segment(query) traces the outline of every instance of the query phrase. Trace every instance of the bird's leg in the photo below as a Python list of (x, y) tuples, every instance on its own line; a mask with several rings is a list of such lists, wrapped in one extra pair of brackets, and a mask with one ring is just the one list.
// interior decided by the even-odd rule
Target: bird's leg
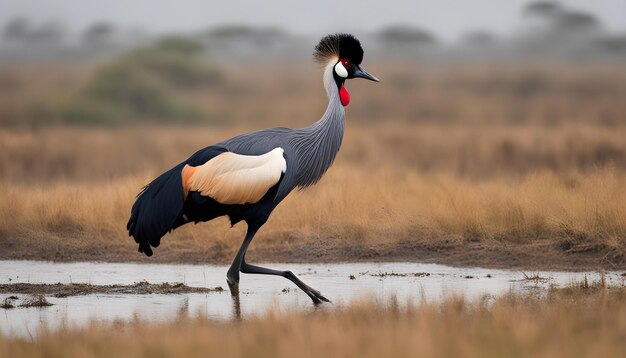
[(227, 282), (232, 296), (238, 296), (239, 292), (239, 274), (244, 257), (247, 249), (252, 239), (257, 231), (259, 227), (255, 226), (248, 226), (247, 232), (243, 242), (234, 259), (227, 273)]
[(322, 302), (331, 302), (318, 291), (305, 284), (291, 271), (281, 271), (262, 267), (248, 264), (245, 261), (245, 254), (250, 243), (261, 225), (249, 225), (247, 232), (243, 242), (234, 259), (227, 273), (227, 282), (233, 297), (238, 297), (239, 293), (239, 272), (250, 274), (260, 274), (281, 276), (290, 280), (306, 293), (316, 305)]
[(327, 298), (323, 296), (320, 292), (314, 289), (307, 285), (298, 278), (293, 272), (289, 271), (281, 271), (248, 264), (245, 261), (245, 254), (240, 267), (242, 273), (253, 274), (260, 274), (281, 276), (286, 278), (293, 282), (297, 286), (307, 294), (312, 300), (314, 304), (318, 304), (324, 302), (331, 302)]
[(241, 312), (240, 297), (237, 293), (237, 295), (232, 295), (233, 307), (233, 319), (236, 320), (241, 320), (242, 316), (241, 317)]

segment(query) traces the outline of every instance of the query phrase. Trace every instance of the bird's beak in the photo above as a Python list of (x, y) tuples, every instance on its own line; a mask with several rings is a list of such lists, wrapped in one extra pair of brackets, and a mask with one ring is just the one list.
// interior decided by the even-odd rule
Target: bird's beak
[(356, 65), (354, 71), (352, 75), (354, 78), (358, 77), (366, 79), (377, 82), (380, 82), (380, 80), (374, 76), (373, 76), (366, 71), (358, 65)]

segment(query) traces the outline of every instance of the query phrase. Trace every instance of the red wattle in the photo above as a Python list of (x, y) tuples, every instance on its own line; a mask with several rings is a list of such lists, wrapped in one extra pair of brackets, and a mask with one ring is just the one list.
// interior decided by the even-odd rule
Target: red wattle
[(341, 86), (339, 93), (341, 103), (345, 108), (350, 102), (350, 96), (348, 92), (345, 88), (344, 86)]

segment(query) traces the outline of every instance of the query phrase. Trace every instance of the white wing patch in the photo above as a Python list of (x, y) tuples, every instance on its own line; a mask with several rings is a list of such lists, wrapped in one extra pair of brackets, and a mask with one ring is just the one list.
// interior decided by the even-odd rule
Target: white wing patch
[(279, 147), (262, 155), (242, 155), (230, 152), (223, 153), (213, 158), (204, 164), (196, 167), (186, 165), (183, 169), (183, 186), (186, 196), (189, 191), (198, 191), (201, 195), (210, 197), (223, 204), (237, 204), (256, 203), (265, 195), (270, 188), (277, 184), (281, 176), (286, 170), (286, 161), (283, 155), (284, 150)]

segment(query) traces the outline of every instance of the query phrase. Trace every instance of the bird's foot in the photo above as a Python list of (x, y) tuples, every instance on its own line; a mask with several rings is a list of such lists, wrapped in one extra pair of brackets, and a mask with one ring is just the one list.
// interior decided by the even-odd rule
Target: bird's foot
[(325, 297), (318, 291), (307, 285), (303, 282), (291, 271), (284, 271), (283, 276), (290, 280), (294, 283), (309, 296), (312, 300), (315, 305), (319, 304), (323, 302), (332, 302)]
[(325, 297), (318, 291), (312, 288), (307, 286), (307, 287), (304, 291), (312, 300), (315, 305), (317, 305), (323, 303), (323, 302), (332, 303), (330, 300)]

